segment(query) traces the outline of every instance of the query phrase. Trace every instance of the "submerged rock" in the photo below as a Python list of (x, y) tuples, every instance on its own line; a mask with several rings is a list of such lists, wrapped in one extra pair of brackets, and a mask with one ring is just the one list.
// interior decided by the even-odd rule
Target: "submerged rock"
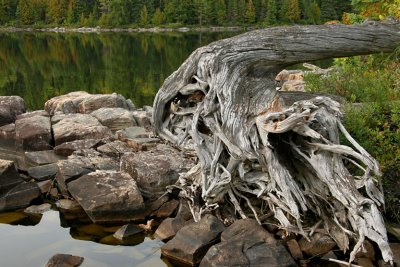
[(68, 184), (68, 189), (71, 194), (80, 204), (94, 223), (111, 222), (128, 222), (143, 219), (141, 214), (144, 210), (144, 205), (142, 196), (135, 182), (129, 174), (112, 171), (96, 171), (83, 176), (73, 181)]
[(97, 139), (110, 138), (113, 136), (111, 130), (105, 126), (102, 125), (97, 119), (90, 115), (86, 114), (73, 114), (62, 119), (53, 125), (53, 129), (55, 144), (59, 145), (63, 143), (77, 140), (90, 139)]
[(56, 255), (52, 256), (46, 264), (45, 267), (77, 267), (81, 265), (84, 259), (83, 257), (75, 256), (67, 254), (54, 254)]
[(123, 108), (101, 108), (96, 110), (91, 113), (92, 116), (98, 119), (101, 124), (107, 127), (114, 132), (118, 130), (124, 129), (129, 127), (136, 126), (136, 122), (131, 112)]
[(136, 225), (132, 224), (127, 224), (118, 229), (113, 235), (116, 239), (121, 240), (132, 238), (132, 237), (141, 233), (143, 233), (143, 229)]
[(16, 119), (17, 115), (21, 114), (25, 112), (25, 105), (24, 101), (21, 97), (17, 96), (0, 96), (0, 126), (7, 125), (5, 124), (13, 123)]
[(264, 230), (255, 220), (249, 219), (244, 219), (236, 221), (224, 231), (222, 232), (221, 237), (222, 242), (211, 247), (206, 254), (201, 262), (200, 266), (204, 267), (209, 266), (265, 266), (274, 267), (297, 266), (293, 259), (283, 245), (278, 243), (271, 234)]
[(23, 180), (20, 176), (14, 164), (14, 162), (6, 160), (1, 160), (0, 158), (0, 196), (2, 196), (10, 190), (19, 184), (20, 184), (24, 181)]
[(147, 197), (164, 194), (165, 190), (165, 187), (175, 183), (179, 177), (179, 173), (183, 173), (188, 171), (193, 166), (193, 162), (189, 159), (184, 157), (178, 150), (163, 144), (158, 144), (157, 146), (149, 151), (143, 151), (132, 154), (125, 154), (121, 159), (121, 171), (127, 172), (134, 178), (142, 192), (146, 192)]
[(162, 254), (171, 259), (179, 262), (193, 266), (198, 264), (211, 246), (219, 242), (220, 233), (225, 230), (225, 226), (213, 215), (207, 214), (198, 222), (190, 224), (180, 229), (174, 238), (166, 243), (161, 249)]

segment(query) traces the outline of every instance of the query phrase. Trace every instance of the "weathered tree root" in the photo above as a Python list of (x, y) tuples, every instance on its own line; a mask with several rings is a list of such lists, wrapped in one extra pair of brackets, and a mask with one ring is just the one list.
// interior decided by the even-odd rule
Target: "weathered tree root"
[[(315, 97), (288, 105), (280, 93), (275, 91), (274, 80), (276, 73), (285, 66), (301, 61), (393, 50), (400, 41), (399, 24), (376, 24), (354, 26), (332, 25), (266, 29), (252, 32), (210, 44), (195, 51), (181, 67), (167, 79), (157, 95), (154, 104), (155, 109), (153, 117), (156, 129), (159, 135), (183, 147), (193, 147), (198, 154), (199, 164), (180, 178), (178, 185), (189, 202), (196, 221), (204, 212), (217, 208), (220, 203), (228, 200), (241, 218), (252, 216), (262, 224), (266, 213), (271, 212), (282, 228), (307, 237), (322, 226), (344, 252), (349, 248), (349, 237), (357, 241), (350, 255), (351, 263), (366, 237), (377, 243), (385, 261), (392, 261), (392, 253), (389, 247), (385, 227), (378, 208), (384, 204), (383, 195), (376, 185), (380, 174), (379, 165), (348, 133), (341, 123), (341, 115), (339, 103), (327, 97)], [(311, 212), (321, 220), (315, 225), (303, 225), (306, 212)], [(341, 133), (353, 147), (340, 145), (339, 138)]]

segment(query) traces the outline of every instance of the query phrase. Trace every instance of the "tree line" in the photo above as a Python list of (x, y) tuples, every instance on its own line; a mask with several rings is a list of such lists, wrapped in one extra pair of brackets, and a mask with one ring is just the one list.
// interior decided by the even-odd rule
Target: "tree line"
[(109, 26), (137, 26), (141, 27), (167, 25), (208, 25), (220, 26), (239, 25), (270, 25), (295, 23), (314, 24), (323, 23), (327, 21), (341, 19), (343, 12), (351, 12), (351, 0), (0, 0), (0, 25), (54, 25)]

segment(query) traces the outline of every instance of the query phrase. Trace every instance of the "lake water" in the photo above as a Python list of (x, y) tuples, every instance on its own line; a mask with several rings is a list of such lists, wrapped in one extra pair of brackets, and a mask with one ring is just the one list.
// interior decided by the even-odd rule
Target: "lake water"
[[(216, 40), (232, 36), (238, 33), (103, 33), (99, 34), (61, 33), (28, 33), (0, 33), (0, 95), (18, 95), (24, 98), (28, 110), (43, 109), (44, 103), (52, 97), (74, 91), (82, 90), (92, 93), (111, 93), (116, 92), (130, 99), (138, 106), (152, 104), (154, 96), (166, 77), (179, 67), (192, 51), (201, 46)], [(163, 243), (148, 236), (143, 237), (143, 242), (134, 246), (108, 245), (106, 241), (111, 234), (95, 225), (66, 225), (57, 211), (48, 211), (41, 218), (36, 218), (33, 223), (22, 213), (12, 213), (0, 214), (0, 267), (43, 266), (51, 256), (57, 253), (74, 254), (85, 258), (83, 266), (101, 267), (106, 266), (169, 266), (169, 262), (161, 258), (160, 248)], [(98, 230), (105, 236), (93, 234), (93, 229)], [(26, 225), (21, 225), (19, 218)]]
[(0, 95), (18, 95), (24, 97), (28, 110), (43, 109), (44, 102), (52, 97), (74, 91), (82, 90), (92, 93), (108, 93), (117, 92), (132, 100), (137, 106), (151, 105), (157, 91), (167, 77), (180, 66), (193, 50), (210, 42), (238, 34), (234, 32), (218, 33), (104, 33), (97, 34), (93, 33), (50, 33), (21, 32), (17, 33), (0, 33)]

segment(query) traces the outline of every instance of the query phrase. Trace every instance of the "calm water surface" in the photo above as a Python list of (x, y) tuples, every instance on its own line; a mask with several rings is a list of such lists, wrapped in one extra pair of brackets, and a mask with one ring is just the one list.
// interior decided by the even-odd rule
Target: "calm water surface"
[(138, 106), (151, 105), (155, 94), (166, 78), (181, 65), (193, 50), (210, 42), (238, 34), (234, 32), (224, 33), (91, 33), (84, 34), (78, 33), (28, 33), (0, 33), (0, 95), (18, 95), (24, 98), (27, 106), (30, 110), (37, 109), (43, 109), (44, 102), (54, 96), (80, 90), (95, 93), (108, 93), (117, 92), (130, 99)]

